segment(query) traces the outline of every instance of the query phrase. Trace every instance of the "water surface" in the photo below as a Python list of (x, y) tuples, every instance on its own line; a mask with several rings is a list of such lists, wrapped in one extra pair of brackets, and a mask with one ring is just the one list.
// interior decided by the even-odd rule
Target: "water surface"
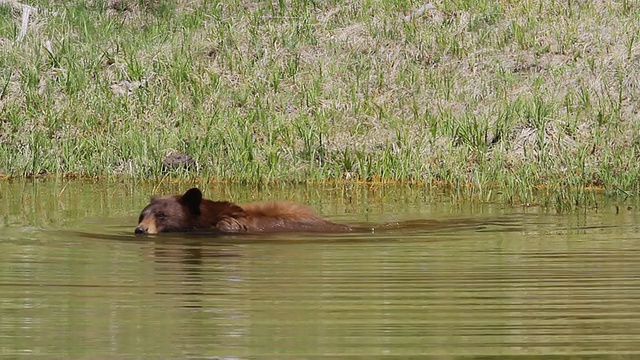
[(334, 221), (375, 227), (373, 232), (338, 235), (191, 236), (179, 235), (144, 237), (132, 235), (138, 215), (152, 193), (181, 193), (189, 184), (166, 184), (155, 188), (140, 183), (42, 182), (0, 182), (0, 354), (5, 358), (27, 355), (80, 358), (129, 357), (234, 359), (373, 358), (384, 356), (405, 359), (431, 356), (452, 359), (511, 357), (603, 358), (633, 359), (640, 353), (640, 238), (637, 234), (640, 217), (634, 206), (603, 201), (601, 207), (562, 215), (541, 208), (452, 203), (447, 196), (405, 187), (296, 187), (246, 190), (241, 187), (215, 184), (204, 187), (206, 197), (244, 202), (281, 197), (310, 204)]

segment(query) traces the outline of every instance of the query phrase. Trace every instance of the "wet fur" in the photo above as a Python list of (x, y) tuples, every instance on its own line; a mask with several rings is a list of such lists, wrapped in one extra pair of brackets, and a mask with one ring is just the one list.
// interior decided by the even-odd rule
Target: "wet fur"
[(164, 232), (210, 231), (228, 233), (292, 232), (347, 232), (352, 231), (350, 227), (329, 221), (319, 216), (308, 206), (286, 201), (275, 201), (254, 203), (239, 205), (225, 201), (215, 201), (203, 199), (201, 191), (194, 187), (181, 195), (176, 195), (158, 198), (154, 197), (149, 205), (142, 210), (135, 232), (142, 234), (154, 234)]

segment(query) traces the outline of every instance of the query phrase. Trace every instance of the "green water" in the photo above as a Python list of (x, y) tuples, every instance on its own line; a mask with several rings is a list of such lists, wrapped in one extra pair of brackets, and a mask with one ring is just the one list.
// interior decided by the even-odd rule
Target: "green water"
[(438, 357), (446, 359), (534, 357), (634, 359), (640, 352), (640, 215), (636, 208), (602, 202), (600, 208), (560, 215), (537, 208), (452, 203), (448, 197), (409, 188), (292, 188), (251, 190), (214, 184), (204, 187), (206, 197), (231, 199), (242, 202), (271, 198), (284, 198), (308, 203), (336, 222), (374, 225), (424, 219), (439, 221), (406, 229), (342, 235), (280, 235), (224, 237), (178, 236), (141, 237), (132, 235), (138, 215), (152, 193), (167, 194), (185, 191), (190, 185), (170, 184), (156, 188), (130, 183), (53, 182), (4, 182), (0, 182), (0, 357), (9, 358), (32, 355), (63, 358), (207, 358), (211, 359), (410, 358)]

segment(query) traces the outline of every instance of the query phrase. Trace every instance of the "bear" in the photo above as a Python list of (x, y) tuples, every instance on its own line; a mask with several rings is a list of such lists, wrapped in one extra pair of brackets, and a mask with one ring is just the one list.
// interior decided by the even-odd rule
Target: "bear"
[(181, 195), (176, 195), (161, 197), (153, 197), (150, 204), (145, 207), (140, 214), (138, 224), (135, 230), (135, 234), (157, 234), (167, 232), (186, 232), (197, 231), (227, 233), (306, 232), (349, 232), (353, 229), (348, 226), (332, 222), (319, 216), (310, 208), (304, 205), (286, 201), (277, 201), (261, 202), (239, 205), (226, 201), (215, 201), (204, 199), (201, 190), (197, 188), (191, 188)]

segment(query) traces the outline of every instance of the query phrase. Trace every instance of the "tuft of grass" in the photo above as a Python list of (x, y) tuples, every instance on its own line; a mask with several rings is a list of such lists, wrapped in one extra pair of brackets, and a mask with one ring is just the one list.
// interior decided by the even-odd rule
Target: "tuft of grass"
[(248, 183), (290, 183), (316, 181), (405, 182), (446, 188), (463, 197), (528, 204), (544, 194), (546, 203), (562, 209), (592, 203), (588, 189), (603, 189), (611, 196), (637, 194), (640, 187), (637, 100), (640, 96), (637, 7), (633, 2), (457, 1), (426, 6), (411, 0), (330, 2), (243, 2), (120, 0), (75, 1), (59, 4), (37, 0), (38, 13), (31, 18), (26, 38), (16, 42), (20, 19), (8, 6), (0, 4), (0, 52), (0, 169), (5, 177), (57, 173), (65, 176), (162, 178), (161, 158), (174, 152), (187, 152), (197, 160), (197, 175), (179, 171), (170, 175)]

